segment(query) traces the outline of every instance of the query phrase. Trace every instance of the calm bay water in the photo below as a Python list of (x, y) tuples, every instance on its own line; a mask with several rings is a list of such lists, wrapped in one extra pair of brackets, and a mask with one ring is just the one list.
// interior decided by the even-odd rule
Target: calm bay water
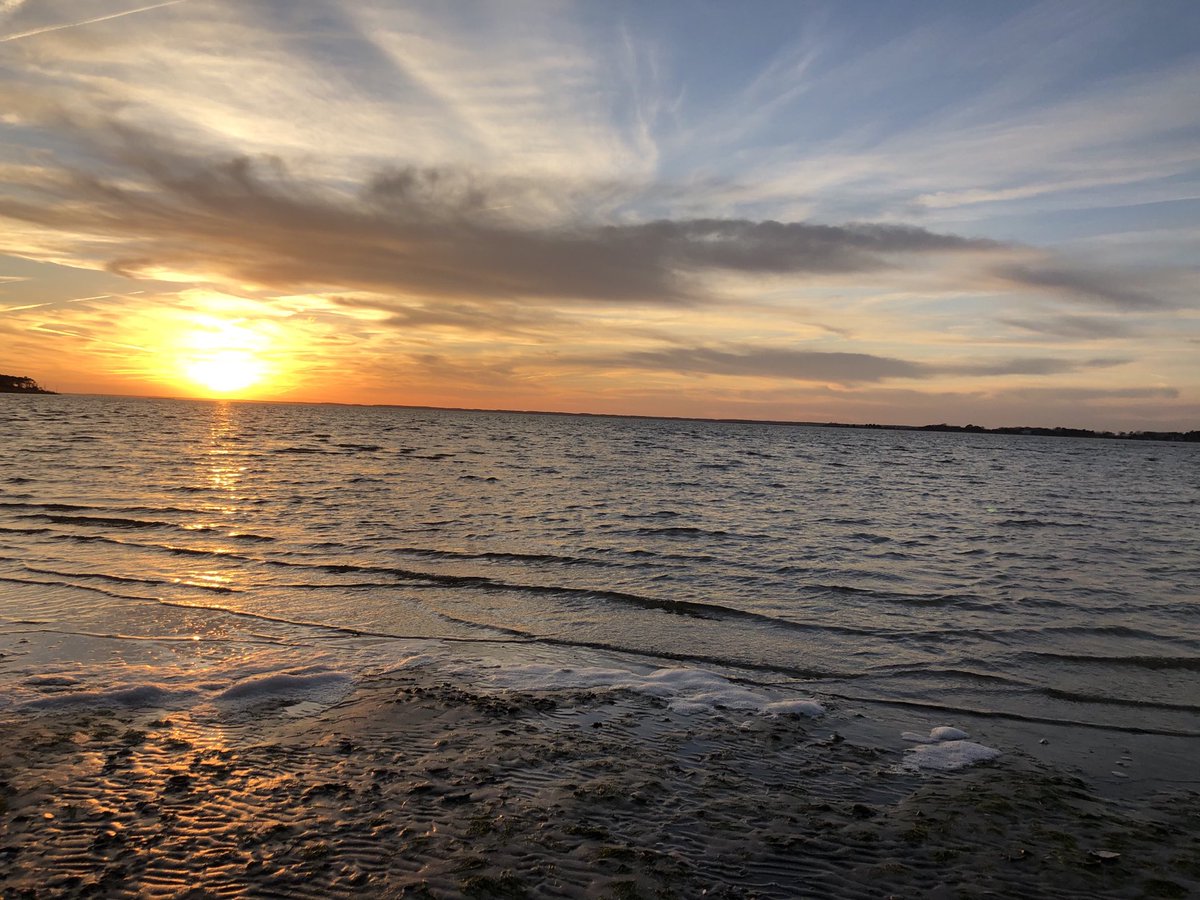
[(0, 624), (5, 634), (53, 636), (41, 651), (10, 652), (0, 670), (12, 695), (82, 684), (62, 674), (92, 661), (89, 679), (120, 668), (160, 687), (165, 668), (192, 668), (200, 679), (207, 661), (258, 651), (371, 656), (399, 636), (563, 649), (626, 651), (652, 664), (688, 663), (852, 700), (860, 698), (1124, 730), (1200, 736), (1200, 451), (1193, 445), (377, 408), (59, 396), (0, 396)]

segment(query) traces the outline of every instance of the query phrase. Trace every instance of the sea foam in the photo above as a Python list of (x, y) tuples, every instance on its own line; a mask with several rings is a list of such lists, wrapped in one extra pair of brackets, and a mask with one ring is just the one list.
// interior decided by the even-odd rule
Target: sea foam
[(532, 691), (630, 691), (661, 699), (675, 712), (694, 713), (734, 710), (770, 716), (785, 715), (821, 716), (827, 710), (813, 699), (782, 699), (763, 690), (738, 685), (711, 671), (690, 667), (662, 668), (646, 673), (616, 668), (592, 667), (569, 667), (540, 664), (498, 665), (480, 662), (474, 671), (458, 673), (494, 689)]
[(1000, 755), (1000, 751), (974, 742), (962, 740), (955, 740), (921, 745), (907, 749), (905, 759), (901, 762), (899, 768), (904, 771), (934, 770), (947, 771), (959, 769), (994, 759)]
[(999, 750), (968, 740), (969, 734), (964, 730), (951, 726), (938, 726), (931, 729), (927, 737), (914, 732), (903, 732), (901, 737), (918, 745), (907, 749), (905, 759), (897, 766), (898, 771), (911, 772), (925, 770), (951, 771), (994, 759), (1000, 755)]
[(222, 711), (231, 712), (265, 703), (281, 705), (303, 701), (325, 706), (335, 703), (353, 688), (356, 678), (329, 658), (327, 663), (305, 664), (279, 653), (261, 652), (206, 659), (189, 658), (190, 666), (153, 664), (115, 666), (100, 663), (65, 665), (45, 672), (28, 671), (11, 687), (8, 706), (18, 709), (44, 710), (111, 707), (180, 709), (209, 704)]

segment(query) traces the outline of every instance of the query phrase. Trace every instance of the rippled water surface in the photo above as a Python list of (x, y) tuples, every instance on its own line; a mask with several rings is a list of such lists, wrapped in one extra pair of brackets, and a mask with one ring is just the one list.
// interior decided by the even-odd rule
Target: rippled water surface
[(803, 683), (838, 696), (1176, 734), (1200, 734), (1200, 453), (1195, 445), (405, 409), (80, 397), (0, 396), (0, 610), (5, 631), (55, 632), (59, 654), (78, 654), (104, 640), (106, 658), (128, 665), (170, 662), (172, 641), (211, 644), (213, 655), (257, 644), (325, 650), (382, 645), (397, 636), (630, 650), (654, 663), (672, 659), (739, 669), (767, 683)]

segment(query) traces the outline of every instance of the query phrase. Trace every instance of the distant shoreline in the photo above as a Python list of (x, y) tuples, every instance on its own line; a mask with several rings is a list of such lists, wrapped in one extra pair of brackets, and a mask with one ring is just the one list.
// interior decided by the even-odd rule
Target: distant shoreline
[[(982, 434), (1023, 435), (1068, 438), (1086, 438), (1112, 440), (1161, 441), (1180, 443), (1200, 443), (1200, 430), (1182, 431), (1132, 431), (1118, 432), (1064, 427), (1008, 426), (989, 428), (972, 424), (962, 426), (943, 423), (923, 425), (827, 422), (792, 420), (634, 414), (522, 409), (436, 406), (412, 404), (358, 403), (330, 401), (276, 400), (109, 394), (74, 394), (74, 396), (121, 397), (209, 402), (268, 403), (300, 405), (406, 409), (448, 412), (467, 412), (644, 420), (803, 427)], [(14, 393), (38, 393), (59, 395), (57, 391), (40, 390), (36, 391), (8, 391)]]

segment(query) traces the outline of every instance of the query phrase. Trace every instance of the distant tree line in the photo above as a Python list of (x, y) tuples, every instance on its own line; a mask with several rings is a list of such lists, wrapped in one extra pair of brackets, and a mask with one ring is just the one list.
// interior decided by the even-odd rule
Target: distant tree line
[(932, 431), (1002, 434), (1035, 435), (1058, 437), (1073, 437), (1136, 440), (1148, 440), (1186, 442), (1200, 442), (1200, 431), (1174, 432), (1136, 431), (1124, 432), (1096, 431), (1085, 429), (1058, 427), (1011, 427), (987, 428), (971, 424), (964, 426), (955, 426), (944, 424), (922, 426), (917, 430)]
[[(860, 424), (829, 422), (776, 422), (771, 424), (815, 425), (821, 427), (857, 429), (905, 431), (924, 431), (989, 434), (1032, 435), (1055, 437), (1089, 438), (1127, 440), (1146, 440), (1180, 442), (1200, 442), (1200, 431), (1194, 430), (1186, 432), (1133, 431), (1125, 432), (1097, 431), (1085, 429), (1058, 427), (1008, 427), (988, 428), (972, 424), (961, 426), (942, 423), (921, 426), (881, 424), (876, 423)], [(750, 422), (754, 420), (716, 420), (721, 421)]]
[(0, 392), (9, 393), (27, 393), (48, 394), (55, 393), (41, 387), (36, 381), (29, 377), (0, 374)]

